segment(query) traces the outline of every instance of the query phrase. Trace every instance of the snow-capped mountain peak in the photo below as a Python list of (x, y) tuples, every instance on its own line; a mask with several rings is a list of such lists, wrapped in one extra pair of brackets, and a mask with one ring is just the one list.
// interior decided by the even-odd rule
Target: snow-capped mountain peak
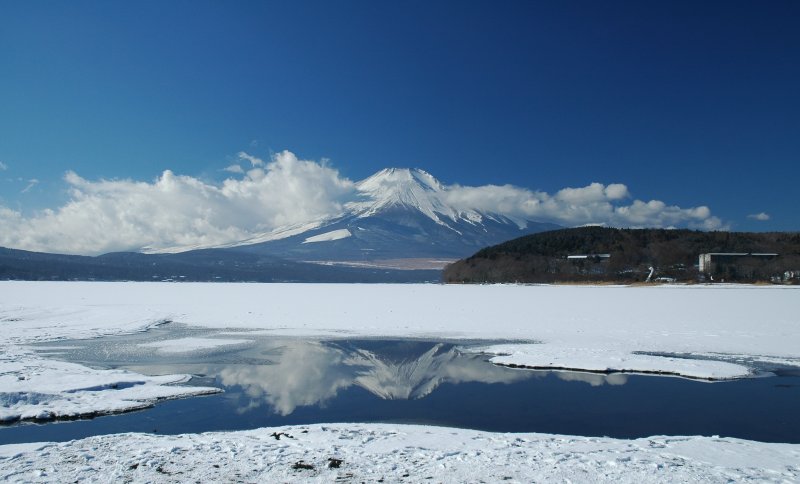
[(420, 169), (398, 168), (386, 168), (357, 183), (359, 190), (370, 192), (385, 189), (396, 189), (413, 185), (417, 185), (430, 190), (437, 191), (441, 191), (442, 187), (441, 183), (431, 175), (425, 171)]
[[(380, 171), (366, 179), (358, 182), (356, 186), (360, 199), (347, 205), (347, 209), (356, 213), (358, 217), (366, 217), (374, 215), (384, 209), (394, 206), (404, 207), (418, 210), (437, 223), (449, 227), (442, 217), (454, 221), (459, 218), (459, 213), (443, 200), (444, 188), (438, 180), (428, 173), (419, 169), (397, 168), (388, 168)], [(468, 217), (473, 220), (481, 217), (476, 213)]]

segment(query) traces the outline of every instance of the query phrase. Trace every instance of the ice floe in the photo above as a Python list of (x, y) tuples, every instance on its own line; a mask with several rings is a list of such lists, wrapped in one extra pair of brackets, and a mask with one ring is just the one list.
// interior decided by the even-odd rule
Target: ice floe
[(0, 360), (0, 420), (5, 422), (23, 419), (47, 420), (57, 418), (72, 418), (127, 411), (148, 407), (159, 400), (213, 393), (219, 391), (215, 388), (174, 385), (189, 381), (189, 375), (146, 376), (123, 370), (102, 370), (71, 363), (47, 359), (16, 348), (5, 347)]

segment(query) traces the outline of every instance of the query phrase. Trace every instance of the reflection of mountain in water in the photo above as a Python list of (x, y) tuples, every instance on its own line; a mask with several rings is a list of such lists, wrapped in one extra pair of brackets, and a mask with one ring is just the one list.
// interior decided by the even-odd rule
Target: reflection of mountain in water
[(355, 381), (359, 386), (384, 399), (414, 399), (423, 397), (431, 393), (446, 378), (448, 366), (456, 364), (460, 354), (453, 348), (443, 350), (444, 344), (437, 344), (417, 358), (404, 360), (399, 362), (382, 360), (381, 356), (370, 351), (359, 350), (352, 358), (365, 366), (365, 370), (359, 371)]
[(368, 342), (324, 343), (300, 341), (291, 341), (282, 346), (274, 364), (260, 365), (238, 365), (225, 367), (217, 372), (224, 386), (237, 385), (243, 387), (252, 400), (248, 408), (260, 405), (265, 401), (280, 415), (289, 415), (298, 406), (319, 405), (336, 396), (339, 390), (356, 385), (383, 399), (417, 399), (427, 396), (443, 383), (479, 382), (484, 383), (511, 383), (531, 377), (533, 373), (511, 370), (493, 365), (478, 355), (462, 353), (451, 345), (417, 342)]
[(356, 373), (355, 384), (384, 399), (417, 399), (427, 396), (443, 383), (479, 382), (484, 383), (508, 383), (529, 377), (518, 372), (509, 372), (488, 363), (475, 355), (465, 355), (452, 346), (440, 343), (432, 346), (424, 343), (416, 343), (417, 346), (428, 347), (422, 354), (401, 359), (387, 358), (385, 354), (363, 349), (356, 349), (349, 358), (359, 369)]

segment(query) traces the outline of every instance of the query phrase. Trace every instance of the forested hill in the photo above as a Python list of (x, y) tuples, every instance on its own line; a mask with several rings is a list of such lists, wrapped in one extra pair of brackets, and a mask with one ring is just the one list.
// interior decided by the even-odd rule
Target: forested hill
[[(705, 232), (685, 230), (645, 229), (618, 229), (599, 227), (582, 227), (544, 232), (519, 238), (481, 250), (469, 258), (458, 261), (445, 269), (443, 276), (444, 282), (533, 282), (590, 281), (632, 282), (645, 280), (650, 272), (649, 267), (655, 268), (654, 277), (671, 278), (681, 281), (692, 281), (704, 278), (697, 270), (699, 253), (778, 253), (778, 257), (764, 258), (741, 258), (725, 267), (718, 268), (718, 280), (750, 282), (770, 279), (778, 274), (800, 269), (800, 233), (784, 233)], [(568, 256), (589, 256), (584, 258), (568, 258)]]

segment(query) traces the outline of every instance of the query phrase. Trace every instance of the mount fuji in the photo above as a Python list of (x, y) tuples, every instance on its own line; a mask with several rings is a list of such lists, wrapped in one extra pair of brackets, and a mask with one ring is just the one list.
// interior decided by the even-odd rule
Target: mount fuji
[(165, 249), (144, 249), (138, 252), (115, 252), (92, 257), (31, 252), (0, 247), (0, 279), (45, 280), (120, 280), (302, 282), (421, 282), (439, 281), (444, 266), (488, 246), (529, 234), (559, 228), (555, 225), (508, 217), (448, 203), (448, 189), (423, 170), (390, 168), (383, 170), (355, 184), (350, 198), (343, 203), (339, 214), (300, 225), (285, 227), (231, 243), (213, 246), (184, 246)]
[(510, 218), (499, 214), (455, 207), (446, 201), (446, 188), (430, 174), (420, 169), (387, 168), (355, 184), (355, 196), (343, 205), (343, 212), (336, 216), (300, 225), (285, 227), (234, 243), (212, 247), (185, 247), (157, 250), (145, 250), (144, 253), (172, 253), (195, 249), (225, 249), (261, 255), (275, 256), (290, 260), (328, 264), (405, 269), (437, 269), (449, 262), (472, 254), (481, 248), (524, 235), (559, 228), (557, 225)]

